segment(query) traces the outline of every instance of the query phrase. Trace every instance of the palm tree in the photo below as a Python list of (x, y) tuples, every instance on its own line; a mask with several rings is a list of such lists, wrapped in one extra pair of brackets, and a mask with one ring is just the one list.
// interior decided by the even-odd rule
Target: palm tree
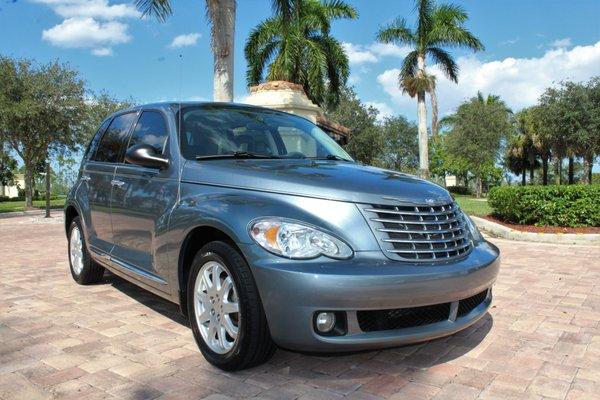
[(340, 42), (330, 35), (330, 27), (333, 20), (345, 18), (355, 19), (358, 14), (354, 7), (347, 4), (342, 0), (273, 0), (274, 15), (263, 21), (251, 31), (245, 47), (245, 56), (248, 63), (247, 82), (249, 86), (259, 84), (266, 75), (266, 81), (283, 80), (302, 85), (308, 97), (320, 106), (326, 102), (336, 105), (349, 74), (349, 62)]
[[(213, 97), (215, 101), (224, 101), (229, 102), (233, 101), (234, 51), (234, 41), (236, 6), (236, 0), (206, 0), (206, 14), (211, 26), (211, 44), (214, 61), (213, 86)], [(143, 16), (147, 15), (156, 17), (161, 22), (166, 20), (172, 13), (172, 9), (170, 0), (136, 0), (136, 7), (141, 10)]]
[(458, 66), (450, 54), (441, 47), (464, 47), (477, 51), (485, 49), (482, 43), (462, 25), (468, 18), (467, 13), (459, 6), (447, 4), (436, 5), (433, 0), (417, 0), (416, 9), (418, 16), (415, 30), (408, 27), (406, 20), (399, 18), (390, 24), (381, 28), (377, 34), (378, 41), (386, 43), (408, 44), (414, 48), (404, 59), (399, 76), (400, 88), (413, 97), (417, 96), (418, 108), (419, 147), (420, 168), (421, 177), (429, 178), (428, 147), (428, 138), (426, 118), (425, 92), (432, 92), (430, 78), (426, 72), (426, 61), (429, 57), (451, 81), (458, 82)]

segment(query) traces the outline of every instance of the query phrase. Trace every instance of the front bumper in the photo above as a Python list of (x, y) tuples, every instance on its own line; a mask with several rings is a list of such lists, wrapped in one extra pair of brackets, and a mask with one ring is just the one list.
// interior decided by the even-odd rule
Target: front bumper
[[(362, 350), (394, 346), (428, 340), (454, 333), (474, 323), (485, 314), (491, 303), (491, 289), (485, 300), (469, 312), (459, 317), (415, 327), (366, 332), (362, 331), (357, 320), (357, 311), (408, 308), (446, 303), (455, 303), (491, 288), (496, 279), (499, 269), (499, 251), (492, 243), (484, 242), (476, 246), (466, 258), (445, 264), (426, 265), (405, 263), (389, 260), (379, 251), (359, 252), (350, 260), (331, 260), (323, 257), (306, 261), (288, 260), (268, 254), (256, 245), (242, 245), (242, 249), (248, 260), (259, 290), (273, 340), (283, 348), (315, 352), (328, 352)], [(341, 336), (324, 336), (314, 332), (313, 319), (317, 311), (343, 311), (347, 318), (347, 333)]]

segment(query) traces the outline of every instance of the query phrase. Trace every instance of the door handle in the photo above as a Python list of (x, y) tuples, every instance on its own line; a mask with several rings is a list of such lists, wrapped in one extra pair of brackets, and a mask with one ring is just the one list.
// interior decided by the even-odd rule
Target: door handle
[(111, 180), (111, 184), (114, 186), (121, 188), (125, 183), (125, 182), (117, 180)]
[(86, 175), (82, 175), (81, 178), (82, 181), (88, 182), (92, 179), (91, 178), (89, 175), (85, 174)]

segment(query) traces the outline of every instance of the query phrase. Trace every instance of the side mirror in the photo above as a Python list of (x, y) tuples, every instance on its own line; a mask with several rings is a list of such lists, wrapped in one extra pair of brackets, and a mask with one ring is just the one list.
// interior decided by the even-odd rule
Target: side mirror
[(169, 165), (169, 160), (162, 155), (158, 154), (155, 148), (146, 144), (139, 144), (141, 145), (136, 145), (128, 149), (125, 155), (125, 160), (129, 163), (145, 167), (162, 169), (166, 169)]

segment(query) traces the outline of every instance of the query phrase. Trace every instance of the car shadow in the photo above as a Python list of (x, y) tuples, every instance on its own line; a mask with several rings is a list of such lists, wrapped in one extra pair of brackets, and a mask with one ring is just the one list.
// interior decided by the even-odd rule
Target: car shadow
[(109, 284), (113, 287), (129, 297), (146, 306), (158, 313), (166, 317), (172, 321), (184, 326), (189, 327), (188, 320), (180, 313), (179, 306), (132, 283), (106, 270), (102, 284)]
[[(380, 350), (326, 355), (295, 352), (280, 349), (266, 366), (260, 366), (234, 374), (246, 375), (267, 369), (280, 372), (290, 378), (324, 379), (333, 384), (336, 379), (347, 379), (358, 376), (365, 378), (383, 373), (398, 374), (411, 373), (426, 374), (428, 369), (440, 364), (450, 363), (474, 350), (492, 329), (494, 322), (491, 313), (486, 313), (482, 318), (469, 327), (452, 335), (424, 342)], [(177, 305), (136, 286), (122, 278), (107, 271), (103, 282), (110, 285), (129, 297), (182, 326), (189, 326), (187, 319), (181, 314)], [(337, 370), (346, 372), (339, 375), (329, 373)]]

